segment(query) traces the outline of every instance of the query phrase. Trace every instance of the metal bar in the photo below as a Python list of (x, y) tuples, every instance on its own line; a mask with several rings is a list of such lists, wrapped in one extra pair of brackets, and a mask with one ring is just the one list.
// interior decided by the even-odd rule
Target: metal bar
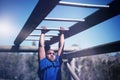
[[(39, 41), (39, 39), (25, 39), (25, 41)], [(51, 40), (49, 39), (44, 39), (47, 40)]]
[(87, 4), (79, 3), (69, 2), (61, 1), (60, 0), (59, 5), (68, 6), (79, 7), (92, 8), (109, 8), (109, 5), (104, 5), (92, 4)]
[[(57, 36), (59, 35), (53, 34), (45, 34), (45, 37), (50, 37)], [(40, 34), (32, 34), (28, 36), (38, 36), (39, 38)]]
[(28, 19), (20, 32), (16, 38), (14, 42), (15, 45), (19, 45), (24, 41), (27, 36), (29, 36), (29, 35), (41, 22), (52, 10), (58, 3), (60, 0), (38, 0), (38, 2), (36, 6)]
[(79, 78), (73, 70), (69, 63), (67, 62), (65, 62), (66, 65), (69, 71), (74, 79), (75, 80), (81, 80)]
[[(45, 30), (55, 31), (59, 31), (61, 29), (59, 28), (48, 28)], [(37, 28), (34, 30), (43, 30), (43, 28)], [(68, 28), (64, 28), (64, 30), (68, 31), (70, 29)]]
[(118, 41), (110, 43), (97, 46), (85, 49), (81, 50), (68, 53), (63, 55), (63, 58), (67, 59), (70, 58), (81, 57), (95, 55), (102, 54), (114, 52), (120, 51), (120, 41)]
[(13, 46), (0, 46), (0, 52), (37, 52), (38, 50), (39, 49), (35, 46), (19, 46), (21, 47)]
[(84, 19), (73, 19), (61, 18), (46, 18), (43, 20), (52, 21), (61, 21), (74, 22), (82, 22), (86, 20)]
[[(76, 34), (88, 29), (102, 22), (104, 22), (104, 21), (109, 19), (115, 16), (120, 14), (120, 1), (119, 0), (115, 0), (108, 5), (112, 6), (109, 8), (101, 9), (92, 14), (85, 18), (85, 22), (79, 22), (73, 25), (69, 28), (69, 31), (65, 32), (65, 39), (70, 37)], [(55, 37), (51, 38), (52, 39), (48, 42), (47, 43), (53, 44), (59, 41), (59, 37), (58, 39), (55, 35)]]
[(25, 41), (40, 41), (37, 39), (25, 39)]
[[(0, 52), (38, 52), (38, 47), (36, 46), (0, 46)], [(69, 52), (73, 50), (67, 50), (69, 49), (66, 50), (65, 48), (64, 52)], [(54, 49), (55, 52), (57, 52), (57, 49)]]

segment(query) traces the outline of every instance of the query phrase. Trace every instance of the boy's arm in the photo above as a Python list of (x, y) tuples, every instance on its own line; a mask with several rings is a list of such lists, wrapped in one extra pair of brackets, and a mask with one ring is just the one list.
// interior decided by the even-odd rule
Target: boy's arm
[(59, 44), (58, 55), (61, 56), (64, 46), (64, 28), (62, 27), (60, 27), (60, 35)]
[(44, 39), (45, 35), (45, 33), (48, 31), (44, 29), (46, 29), (46, 27), (43, 27), (44, 30), (41, 30), (41, 34), (39, 42), (39, 53), (38, 58), (41, 60), (46, 57), (45, 50), (44, 46), (45, 46), (44, 42), (45, 43)]

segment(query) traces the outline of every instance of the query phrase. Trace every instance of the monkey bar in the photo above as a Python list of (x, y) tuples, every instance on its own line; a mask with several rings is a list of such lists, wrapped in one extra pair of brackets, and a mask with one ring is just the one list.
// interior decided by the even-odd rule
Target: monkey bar
[(77, 3), (69, 2), (61, 1), (60, 0), (59, 5), (68, 6), (79, 7), (92, 8), (109, 8), (109, 5), (103, 5), (93, 4), (89, 4)]
[[(45, 37), (50, 37), (57, 36), (59, 35), (53, 34), (45, 34)], [(40, 34), (32, 34), (28, 36), (38, 36), (39, 38)]]
[[(65, 2), (58, 0), (39, 0), (36, 6), (28, 19), (20, 32), (16, 38), (13, 46), (0, 46), (0, 52), (36, 52), (38, 51), (38, 47), (34, 47), (26, 46), (28, 47), (20, 46), (20, 44), (29, 36), (39, 36), (37, 35), (30, 34), (35, 30), (41, 30), (41, 28), (37, 28), (37, 27), (43, 20), (56, 21), (64, 21), (79, 22), (69, 27), (70, 28), (65, 30), (67, 30), (65, 33), (65, 39), (77, 34), (94, 26), (98, 24), (115, 16), (120, 14), (120, 2), (119, 0), (115, 0), (110, 3), (107, 5), (94, 5), (77, 3)], [(73, 19), (57, 18), (46, 18), (46, 17), (53, 9), (57, 4), (60, 5), (68, 6), (79, 7), (100, 8), (99, 10), (88, 16), (83, 19), (86, 19), (82, 21), (77, 19)], [(72, 51), (65, 54), (63, 56), (63, 58), (66, 59), (78, 57), (94, 55), (98, 54), (102, 54), (107, 53), (120, 51), (120, 41), (114, 41), (116, 42), (111, 42), (107, 44), (100, 45), (86, 49), (81, 50), (77, 51), (73, 51), (69, 50), (67, 51)], [(48, 40), (47, 43), (49, 43), (51, 45), (59, 41), (59, 40), (58, 36), (52, 36), (52, 37), (49, 42)], [(70, 69), (71, 73), (74, 78), (74, 79), (79, 80), (78, 78), (70, 68), (70, 65), (67, 63), (68, 68)], [(61, 29), (50, 28), (47, 30), (52, 31), (50, 30), (58, 31)]]
[[(39, 39), (28, 38), (26, 39), (24, 40), (26, 41), (39, 41)], [(47, 41), (49, 41), (49, 39), (44, 39)]]
[[(48, 28), (45, 30), (54, 31), (60, 31), (60, 28)], [(34, 30), (43, 30), (43, 28), (37, 28)], [(68, 28), (63, 29), (66, 31), (67, 31), (70, 29)]]
[(73, 19), (61, 18), (46, 18), (43, 20), (52, 21), (61, 21), (74, 22), (82, 22), (86, 20), (84, 19)]

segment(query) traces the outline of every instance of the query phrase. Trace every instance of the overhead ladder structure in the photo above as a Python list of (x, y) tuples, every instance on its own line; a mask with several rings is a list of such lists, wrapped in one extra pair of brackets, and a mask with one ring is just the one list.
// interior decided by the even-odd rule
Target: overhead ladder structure
[[(52, 21), (56, 21), (77, 22), (77, 23), (69, 27), (69, 30), (65, 32), (65, 39), (73, 36), (94, 26), (98, 24), (111, 18), (120, 14), (120, 2), (119, 0), (115, 0), (110, 3), (106, 4), (108, 5), (104, 5), (86, 4), (78, 3), (66, 2), (58, 0), (39, 0), (37, 4), (32, 12), (30, 16), (24, 25), (22, 29), (16, 38), (13, 46), (9, 46), (5, 47), (0, 46), (0, 52), (2, 52), (3, 51), (2, 49), (4, 48), (4, 52), (7, 51), (13, 52), (20, 51), (24, 48), (19, 48), (21, 43), (26, 40), (28, 36), (40, 36), (37, 34), (30, 34), (35, 30), (42, 30), (37, 28), (37, 26), (44, 20)], [(48, 18), (47, 15), (57, 6), (55, 5), (68, 6), (76, 7), (93, 8), (98, 8), (100, 9), (88, 16), (83, 19), (77, 19), (59, 18)], [(65, 53), (64, 58), (68, 58), (67, 57), (66, 55), (69, 55), (70, 58), (75, 57), (81, 57), (83, 53), (81, 52), (88, 52), (92, 50), (94, 50), (94, 54), (100, 53), (98, 54), (103, 54), (105, 51), (105, 53), (112, 52), (120, 51), (120, 47), (119, 49), (118, 48), (120, 45), (120, 41), (115, 41), (117, 42), (107, 43), (109, 44), (100, 45), (93, 47), (89, 49), (79, 50), (81, 51), (75, 52), (71, 52), (74, 53), (79, 56), (72, 56), (72, 54), (66, 54)], [(53, 37), (49, 40), (46, 42), (49, 43), (51, 45), (59, 41), (58, 35), (47, 35)], [(27, 52), (31, 52), (29, 49), (29, 47), (28, 45), (26, 49), (25, 47), (23, 51)], [(38, 52), (37, 51), (37, 47), (35, 48), (33, 48), (32, 52)], [(104, 49), (105, 46), (107, 49), (108, 50), (104, 51), (103, 47)], [(82, 56), (87, 56), (88, 54), (84, 55)], [(115, 47), (111, 47), (111, 45), (113, 46)], [(89, 55), (93, 55), (93, 54), (89, 54)], [(81, 53), (80, 55), (78, 54)]]
[[(38, 51), (38, 47), (34, 46), (20, 46), (20, 44), (24, 41), (39, 41), (36, 39), (27, 39), (28, 36), (34, 36), (32, 37), (39, 36), (41, 35), (37, 34), (30, 34), (35, 30), (41, 30), (41, 28), (37, 28), (37, 27), (43, 20), (50, 21), (56, 21), (73, 22), (77, 22), (77, 23), (69, 27), (70, 28), (65, 30), (67, 30), (65, 33), (65, 39), (73, 36), (94, 26), (98, 24), (111, 18), (120, 14), (120, 0), (115, 0), (110, 3), (106, 5), (102, 5), (88, 4), (75, 3), (71, 2), (66, 2), (58, 0), (39, 0), (37, 4), (32, 12), (30, 16), (24, 25), (22, 29), (16, 38), (13, 46), (0, 46), (0, 52), (36, 52)], [(93, 8), (98, 8), (100, 9), (88, 16), (83, 19), (77, 19), (59, 18), (49, 18), (45, 17), (57, 6), (55, 5), (68, 6), (76, 7)], [(87, 56), (99, 54), (103, 54), (107, 53), (120, 51), (120, 41), (117, 41), (109, 43), (101, 45), (100, 45), (85, 49), (77, 51), (73, 51), (75, 52), (68, 50), (63, 50), (67, 52), (65, 55), (64, 53), (62, 59), (69, 59), (77, 57)], [(51, 45), (59, 41), (59, 37), (57, 36), (60, 34), (54, 35), (48, 34), (44, 36), (51, 37), (47, 42), (48, 43)], [(68, 62), (65, 62), (67, 67), (69, 70), (72, 76), (75, 80), (79, 80), (78, 76), (76, 74), (72, 69)], [(51, 28), (50, 31), (52, 30), (57, 31), (60, 29)]]

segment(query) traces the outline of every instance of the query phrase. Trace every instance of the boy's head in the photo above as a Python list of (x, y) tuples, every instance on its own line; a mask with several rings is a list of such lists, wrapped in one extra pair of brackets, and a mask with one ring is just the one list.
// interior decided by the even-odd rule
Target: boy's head
[(54, 61), (56, 58), (56, 56), (54, 50), (51, 49), (46, 52), (46, 56), (50, 61)]
[(46, 55), (47, 59), (51, 60), (49, 61), (53, 61), (57, 58), (56, 57), (54, 50), (50, 49), (50, 45), (46, 45), (45, 48)]

